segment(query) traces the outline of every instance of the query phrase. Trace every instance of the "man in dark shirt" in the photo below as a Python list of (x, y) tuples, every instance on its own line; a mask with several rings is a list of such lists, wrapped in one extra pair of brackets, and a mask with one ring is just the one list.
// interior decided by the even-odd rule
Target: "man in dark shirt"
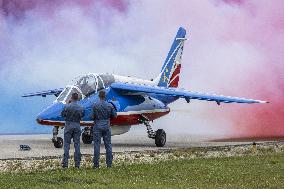
[(94, 168), (99, 168), (100, 151), (101, 137), (103, 137), (103, 139), (106, 151), (106, 161), (107, 167), (111, 167), (112, 163), (113, 156), (112, 155), (111, 136), (110, 123), (110, 118), (113, 118), (117, 116), (116, 110), (114, 108), (111, 104), (105, 101), (106, 92), (103, 90), (98, 93), (100, 94), (99, 95), (100, 101), (94, 104), (93, 109), (93, 114), (92, 114), (94, 121), (93, 133), (94, 139)]
[(76, 92), (72, 94), (71, 102), (65, 106), (65, 107), (61, 113), (62, 117), (66, 118), (65, 119), (64, 138), (64, 152), (62, 165), (63, 169), (68, 167), (69, 153), (71, 141), (72, 137), (73, 139), (75, 151), (74, 154), (75, 167), (79, 168), (80, 166), (81, 157), (80, 148), (80, 134), (81, 136), (80, 122), (82, 118), (84, 115), (84, 108), (80, 105), (77, 102), (79, 98), (79, 96)]

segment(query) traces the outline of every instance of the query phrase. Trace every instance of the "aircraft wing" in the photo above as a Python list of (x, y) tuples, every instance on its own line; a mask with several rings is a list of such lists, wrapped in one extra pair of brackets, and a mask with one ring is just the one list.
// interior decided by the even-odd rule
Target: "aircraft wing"
[(63, 88), (58, 88), (60, 89), (55, 89), (43, 91), (40, 92), (30, 93), (22, 95), (22, 97), (28, 97), (39, 96), (46, 97), (48, 95), (55, 95), (56, 97), (65, 89)]
[(143, 85), (128, 83), (113, 83), (112, 85), (111, 83), (111, 88), (117, 91), (126, 95), (137, 94), (152, 94), (163, 95), (167, 95), (180, 98), (184, 98), (188, 103), (192, 99), (202, 100), (209, 101), (215, 101), (219, 106), (220, 104), (221, 103), (234, 103), (232, 102), (239, 103), (267, 103), (269, 102), (265, 101), (250, 99), (235, 97), (219, 95), (203, 93), (191, 91), (183, 90), (185, 89), (173, 88), (168, 88), (156, 86)]

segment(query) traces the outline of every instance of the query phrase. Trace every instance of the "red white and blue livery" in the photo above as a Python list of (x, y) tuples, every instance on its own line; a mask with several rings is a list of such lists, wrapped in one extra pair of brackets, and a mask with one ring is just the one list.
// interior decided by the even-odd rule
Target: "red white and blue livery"
[(58, 98), (38, 115), (36, 120), (39, 124), (44, 125), (54, 126), (53, 133), (53, 140), (54, 146), (58, 148), (62, 147), (63, 141), (61, 137), (58, 137), (58, 127), (64, 127), (65, 123), (64, 118), (60, 116), (65, 104), (69, 102), (72, 93), (76, 92), (80, 94), (80, 99), (79, 103), (85, 108), (85, 115), (80, 125), (84, 127), (82, 137), (83, 142), (87, 144), (92, 143), (92, 134), (91, 129), (93, 125), (91, 118), (92, 107), (95, 102), (99, 100), (98, 92), (105, 89), (107, 101), (112, 104), (117, 111), (118, 116), (111, 120), (112, 135), (118, 135), (128, 132), (131, 126), (141, 124), (145, 124), (147, 131), (149, 137), (155, 139), (155, 144), (160, 147), (165, 145), (166, 141), (166, 133), (162, 128), (154, 132), (149, 122), (159, 118), (169, 113), (170, 109), (168, 105), (180, 98), (184, 98), (188, 102), (193, 99), (209, 101), (214, 101), (219, 105), (222, 103), (266, 103), (266, 101), (257, 100), (234, 97), (211, 94), (190, 91), (178, 88), (182, 57), (184, 44), (186, 40), (186, 30), (181, 27), (178, 31), (162, 68), (157, 78), (153, 80), (144, 80), (136, 78), (120, 76), (112, 74), (100, 74), (90, 73), (76, 79), (72, 83), (64, 88), (57, 89), (33, 93), (22, 95), (24, 97), (54, 95)]

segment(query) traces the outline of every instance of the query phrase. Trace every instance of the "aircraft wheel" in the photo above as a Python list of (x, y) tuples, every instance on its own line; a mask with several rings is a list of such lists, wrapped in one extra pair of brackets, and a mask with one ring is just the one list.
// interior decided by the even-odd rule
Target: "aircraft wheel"
[(57, 148), (62, 148), (63, 146), (63, 139), (61, 137), (57, 137), (57, 140), (55, 141), (53, 141), (53, 143), (56, 149)]
[(89, 135), (83, 132), (82, 135), (82, 140), (84, 144), (91, 144), (93, 140), (93, 136), (91, 135)]
[(166, 141), (166, 133), (163, 129), (159, 129), (156, 131), (155, 138), (155, 143), (157, 147), (163, 147), (165, 145)]

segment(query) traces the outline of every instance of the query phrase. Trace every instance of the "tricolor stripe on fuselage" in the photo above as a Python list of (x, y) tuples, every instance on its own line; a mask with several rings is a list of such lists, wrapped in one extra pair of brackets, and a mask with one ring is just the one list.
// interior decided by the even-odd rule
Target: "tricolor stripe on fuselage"
[[(117, 117), (113, 119), (111, 119), (111, 125), (114, 126), (128, 126), (135, 125), (139, 124), (139, 118), (141, 118), (141, 115), (148, 118), (151, 121), (163, 116), (169, 113), (170, 111), (170, 109), (168, 108), (166, 109), (161, 109), (145, 110), (137, 111), (119, 112), (117, 113)], [(63, 126), (65, 125), (65, 121), (51, 120), (37, 120), (39, 124), (43, 125), (54, 126)], [(91, 120), (83, 120), (85, 121), (81, 121), (80, 124), (82, 126), (93, 126), (93, 121)]]

